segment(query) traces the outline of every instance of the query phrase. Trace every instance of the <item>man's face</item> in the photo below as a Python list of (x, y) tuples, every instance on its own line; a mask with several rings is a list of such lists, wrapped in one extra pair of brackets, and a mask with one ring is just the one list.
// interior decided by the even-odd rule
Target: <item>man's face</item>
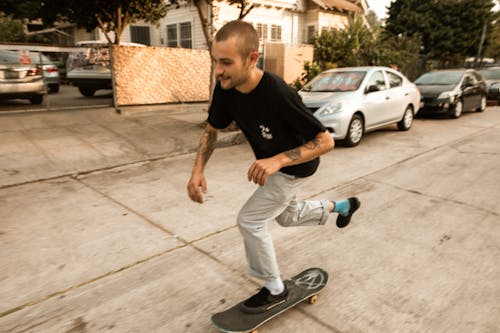
[(230, 39), (219, 41), (214, 41), (212, 45), (212, 57), (215, 63), (215, 73), (223, 89), (227, 89), (238, 88), (246, 83), (249, 77), (250, 65), (249, 57), (243, 59), (237, 47), (237, 42), (235, 37), (228, 38)]

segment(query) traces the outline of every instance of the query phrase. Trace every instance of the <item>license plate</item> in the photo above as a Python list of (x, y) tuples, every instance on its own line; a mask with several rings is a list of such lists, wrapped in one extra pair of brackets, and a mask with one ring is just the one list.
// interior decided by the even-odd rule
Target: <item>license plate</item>
[(19, 73), (15, 71), (7, 71), (4, 73), (4, 77), (7, 79), (18, 79), (19, 77)]

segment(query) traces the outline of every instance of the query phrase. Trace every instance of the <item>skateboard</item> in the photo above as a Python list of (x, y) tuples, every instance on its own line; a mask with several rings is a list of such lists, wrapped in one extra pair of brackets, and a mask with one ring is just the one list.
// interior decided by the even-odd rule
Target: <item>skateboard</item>
[(237, 304), (225, 311), (214, 314), (211, 318), (213, 326), (222, 332), (243, 333), (249, 333), (247, 332), (258, 333), (257, 328), (266, 322), (270, 320), (308, 298), (310, 304), (315, 304), (318, 298), (318, 293), (326, 286), (328, 279), (328, 273), (320, 268), (309, 268), (288, 280), (284, 281), (289, 293), (286, 302), (278, 305), (264, 312), (255, 314), (246, 313), (241, 310), (241, 305), (244, 301)]

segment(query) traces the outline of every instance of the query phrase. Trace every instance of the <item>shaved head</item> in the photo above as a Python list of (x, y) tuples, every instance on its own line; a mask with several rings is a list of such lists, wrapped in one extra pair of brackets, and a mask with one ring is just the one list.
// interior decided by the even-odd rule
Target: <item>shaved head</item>
[(258, 52), (259, 46), (259, 38), (257, 33), (253, 26), (249, 23), (241, 20), (235, 20), (227, 23), (219, 30), (217, 32), (215, 36), (215, 42), (224, 41), (234, 37), (237, 42), (237, 47), (240, 54), (243, 59), (247, 58), (251, 52)]

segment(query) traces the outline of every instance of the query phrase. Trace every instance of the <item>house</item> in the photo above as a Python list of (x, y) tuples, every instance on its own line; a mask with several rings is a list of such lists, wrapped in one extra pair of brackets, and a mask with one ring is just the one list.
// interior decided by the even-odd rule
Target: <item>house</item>
[[(283, 43), (291, 46), (307, 44), (316, 33), (333, 28), (341, 28), (347, 24), (347, 16), (351, 13), (358, 13), (364, 17), (369, 8), (365, 0), (255, 0), (248, 3), (254, 7), (244, 19), (244, 20), (253, 24), (258, 32), (263, 44), (268, 43)], [(207, 44), (203, 32), (197, 9), (191, 0), (180, 0), (175, 5), (171, 5), (166, 16), (155, 25), (144, 22), (135, 22), (125, 29), (122, 36), (123, 41), (140, 43), (152, 46), (178, 47), (200, 49), (207, 49)], [(240, 9), (224, 0), (212, 0), (211, 21), (216, 31), (225, 23), (238, 18)], [(93, 32), (89, 33), (82, 31), (75, 36), (75, 41), (93, 39), (105, 39), (101, 32), (97, 29)]]
[[(259, 35), (261, 42), (261, 60), (260, 67), (280, 75), (289, 83), (301, 75), (304, 61), (311, 61), (313, 56), (312, 46), (303, 46), (309, 43), (312, 37), (319, 32), (333, 28), (341, 29), (348, 23), (348, 14), (355, 13), (364, 16), (368, 9), (367, 0), (255, 0), (247, 2), (253, 8), (243, 19), (253, 24)], [(184, 1), (170, 7), (165, 18), (160, 21), (160, 45), (171, 47), (182, 47), (200, 49), (207, 49), (207, 43), (203, 33), (201, 21), (196, 6), (190, 1)], [(227, 1), (219, 0), (212, 1), (211, 20), (215, 31), (225, 23), (238, 18), (241, 10)]]

